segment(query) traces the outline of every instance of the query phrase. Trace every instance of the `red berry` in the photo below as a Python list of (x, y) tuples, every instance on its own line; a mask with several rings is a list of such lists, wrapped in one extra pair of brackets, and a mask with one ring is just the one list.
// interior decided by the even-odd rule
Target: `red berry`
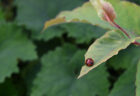
[(90, 67), (91, 66), (93, 66), (94, 62), (94, 60), (90, 58), (88, 58), (87, 60), (86, 58), (85, 64)]

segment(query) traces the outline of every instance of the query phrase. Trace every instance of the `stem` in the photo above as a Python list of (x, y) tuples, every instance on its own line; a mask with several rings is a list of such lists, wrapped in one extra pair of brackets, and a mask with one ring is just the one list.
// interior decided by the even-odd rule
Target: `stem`
[(133, 43), (133, 44), (138, 45), (140, 45), (140, 43), (136, 41), (134, 42)]
[[(124, 34), (126, 34), (128, 38), (130, 38), (129, 34), (121, 27), (116, 23), (115, 22), (111, 22), (115, 25), (114, 26), (121, 30)], [(140, 43), (136, 41), (134, 41), (133, 44), (138, 45), (140, 45)]]
[(114, 22), (112, 22), (115, 27), (119, 29), (129, 38), (130, 38), (129, 34), (125, 31), (127, 30), (125, 30), (120, 26), (116, 23)]
[[(129, 39), (131, 38), (127, 32), (126, 30), (125, 30), (119, 25), (115, 22), (110, 20), (110, 19), (106, 13), (104, 13), (105, 19), (105, 20), (115, 27), (122, 31)], [(140, 43), (136, 41), (134, 41), (133, 44), (138, 45), (140, 46)]]
[(120, 26), (118, 24), (111, 20), (110, 19), (106, 13), (104, 13), (105, 19), (105, 20), (115, 27), (122, 31), (128, 38), (130, 38), (129, 34)]

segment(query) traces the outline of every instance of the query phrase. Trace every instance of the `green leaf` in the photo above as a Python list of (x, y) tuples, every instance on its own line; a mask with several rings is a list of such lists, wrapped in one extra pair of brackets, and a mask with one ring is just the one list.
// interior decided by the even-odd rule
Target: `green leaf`
[(1, 7), (0, 8), (0, 25), (3, 20), (4, 22), (4, 14)]
[[(47, 41), (54, 38), (55, 37), (60, 37), (65, 33), (67, 33), (70, 38), (72, 37), (73, 38), (76, 40), (76, 43), (87, 43), (91, 42), (91, 40), (98, 38), (103, 35), (106, 31), (106, 30), (97, 26), (93, 26), (89, 24), (81, 23), (70, 23), (66, 24), (63, 24), (59, 26), (55, 26), (51, 27), (46, 30), (44, 30), (38, 37), (37, 35), (37, 39), (42, 39), (46, 41)], [(36, 38), (36, 33), (35, 36)]]
[[(68, 24), (64, 24), (60, 26), (65, 29), (68, 34), (68, 37), (74, 37), (76, 39), (76, 43), (88, 43), (93, 39), (99, 38), (101, 36), (107, 31), (97, 26), (93, 26), (89, 24), (79, 23), (70, 23)], [(55, 32), (56, 34), (58, 33), (56, 32)]]
[(129, 64), (133, 63), (139, 60), (140, 56), (140, 50), (139, 52), (140, 48), (139, 46), (131, 46), (126, 49), (120, 52), (119, 53), (119, 54), (115, 56), (108, 61), (109, 65), (111, 65), (114, 69), (115, 67), (115, 70), (121, 69), (125, 69), (129, 68), (130, 65)]
[[(71, 11), (65, 11), (60, 13), (56, 18), (46, 22), (45, 25), (44, 29), (45, 28), (47, 28), (53, 25), (59, 24), (59, 23), (72, 22), (82, 22), (89, 23), (93, 25), (97, 25), (102, 27), (105, 28), (115, 29), (106, 22), (101, 20), (98, 16), (96, 11), (93, 6), (92, 6), (90, 2), (88, 2), (86, 3), (80, 7), (77, 8)], [(63, 22), (62, 21), (62, 20), (59, 21), (61, 22), (58, 22), (58, 20), (61, 19), (63, 18)], [(57, 22), (51, 22), (53, 21), (57, 21)]]
[(9, 77), (12, 73), (18, 72), (18, 69), (17, 64), (19, 59), (23, 60), (24, 61), (29, 60), (33, 60), (37, 58), (36, 52), (35, 51), (35, 47), (31, 41), (29, 40), (28, 39), (26, 35), (21, 32), (23, 31), (14, 24), (9, 23), (5, 23), (5, 24), (0, 25), (0, 46), (1, 44), (0, 49), (0, 63), (1, 61), (0, 68), (0, 82), (3, 82), (5, 78), (5, 77)]
[(112, 4), (115, 9), (117, 16), (117, 17), (115, 21), (122, 27), (135, 34), (139, 36), (140, 36), (140, 30), (139, 32), (140, 28), (139, 26), (140, 24), (140, 17), (139, 19), (140, 15), (139, 13), (140, 9), (140, 6), (136, 5), (136, 4), (125, 1), (121, 1), (121, 2), (118, 0), (109, 0)]
[(89, 48), (85, 55), (85, 60), (89, 58), (92, 58), (94, 61), (94, 65), (95, 66), (89, 67), (85, 65), (83, 66), (79, 76), (78, 78), (79, 78), (86, 74), (91, 70), (99, 65), (103, 63), (109, 59), (113, 56), (118, 54), (119, 51), (126, 48), (133, 42), (134, 42), (134, 39), (132, 38), (130, 39), (126, 36), (121, 31), (115, 30), (113, 31), (107, 32), (105, 35), (95, 41)]
[(57, 26), (55, 26), (50, 28), (49, 28), (43, 32), (41, 32), (36, 34), (32, 34), (32, 37), (39, 40), (43, 39), (43, 40), (47, 41), (52, 39), (56, 37), (60, 37), (64, 34), (62, 33), (65, 33), (65, 30)]
[(12, 81), (13, 80), (8, 79), (10, 80), (6, 80), (4, 83), (0, 84), (0, 96), (19, 96), (18, 93), (18, 92), (15, 86)]
[(93, 71), (84, 77), (80, 79), (75, 78), (79, 75), (78, 74), (80, 69), (81, 64), (84, 62), (83, 57), (83, 56), (85, 52), (84, 50), (78, 50), (75, 46), (67, 44), (62, 47), (56, 48), (56, 50), (54, 51), (52, 51), (42, 57), (42, 66), (41, 70), (36, 77), (33, 83), (32, 91), (31, 92), (31, 96), (47, 96), (45, 95), (52, 96), (71, 96), (69, 95), (76, 96), (98, 96), (96, 95), (103, 96), (107, 96), (108, 92), (109, 84), (108, 79), (107, 81), (108, 74), (104, 65), (101, 66), (97, 68)]
[(18, 24), (23, 25), (24, 25), (29, 29), (31, 29), (35, 31), (41, 31), (43, 27), (45, 21), (56, 16), (60, 11), (66, 9), (64, 10), (69, 10), (77, 6), (82, 4), (85, 0), (74, 0), (72, 3), (71, 0), (62, 0), (60, 3), (60, 0), (16, 0), (15, 3), (15, 4), (17, 7), (17, 15), (16, 19), (18, 23)]
[(140, 62), (139, 60), (137, 67), (136, 82), (136, 96), (140, 96)]
[(129, 69), (120, 76), (120, 77), (115, 84), (114, 87), (111, 92), (109, 96), (135, 96), (135, 83), (136, 73), (136, 69), (137, 65), (136, 67), (137, 64), (135, 64), (136, 62), (130, 65), (132, 66), (129, 66)]
[(140, 43), (140, 37), (138, 37), (137, 36), (136, 41)]
[[(136, 10), (140, 10), (140, 7), (139, 6), (129, 2), (116, 0), (109, 0), (113, 6), (116, 12), (117, 17), (115, 21), (122, 27), (130, 32), (127, 33), (133, 33), (133, 35), (135, 34), (136, 36), (140, 36), (140, 31), (139, 33), (140, 27), (139, 28), (140, 23), (140, 18), (139, 20), (140, 15), (138, 11), (134, 11)], [(71, 22), (84, 22), (89, 23), (93, 25), (97, 25), (104, 28), (111, 29), (111, 30), (115, 28), (113, 27), (108, 23), (104, 21), (99, 18), (95, 9), (91, 4), (92, 3), (88, 2), (86, 3), (81, 7), (79, 7), (71, 11), (66, 11), (62, 12), (58, 15), (56, 19), (63, 18), (64, 18), (63, 22), (60, 22), (60, 23)], [(46, 22), (45, 27), (46, 28), (47, 28), (55, 24), (57, 23), (53, 22), (47, 21), (49, 22)], [(50, 26), (48, 26), (47, 23), (52, 23), (48, 25)], [(59, 22), (57, 22), (58, 25), (59, 23)], [(133, 15), (132, 13), (133, 11)]]

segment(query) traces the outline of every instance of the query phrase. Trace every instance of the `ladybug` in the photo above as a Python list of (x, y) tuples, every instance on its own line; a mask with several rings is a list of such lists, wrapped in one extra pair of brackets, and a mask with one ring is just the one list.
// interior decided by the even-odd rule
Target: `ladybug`
[(88, 58), (87, 60), (86, 58), (85, 64), (90, 67), (91, 66), (93, 66), (94, 62), (94, 60), (90, 58)]

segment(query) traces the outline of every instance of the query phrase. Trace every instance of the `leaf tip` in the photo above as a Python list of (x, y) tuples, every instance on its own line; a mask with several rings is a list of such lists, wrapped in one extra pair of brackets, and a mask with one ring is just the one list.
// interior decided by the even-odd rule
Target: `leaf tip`
[(50, 20), (45, 22), (44, 26), (43, 31), (52, 26), (55, 25), (66, 22), (65, 17), (62, 17), (53, 19)]
[(88, 73), (88, 69), (90, 68), (84, 65), (81, 70), (80, 73), (80, 75), (76, 78), (79, 79)]

